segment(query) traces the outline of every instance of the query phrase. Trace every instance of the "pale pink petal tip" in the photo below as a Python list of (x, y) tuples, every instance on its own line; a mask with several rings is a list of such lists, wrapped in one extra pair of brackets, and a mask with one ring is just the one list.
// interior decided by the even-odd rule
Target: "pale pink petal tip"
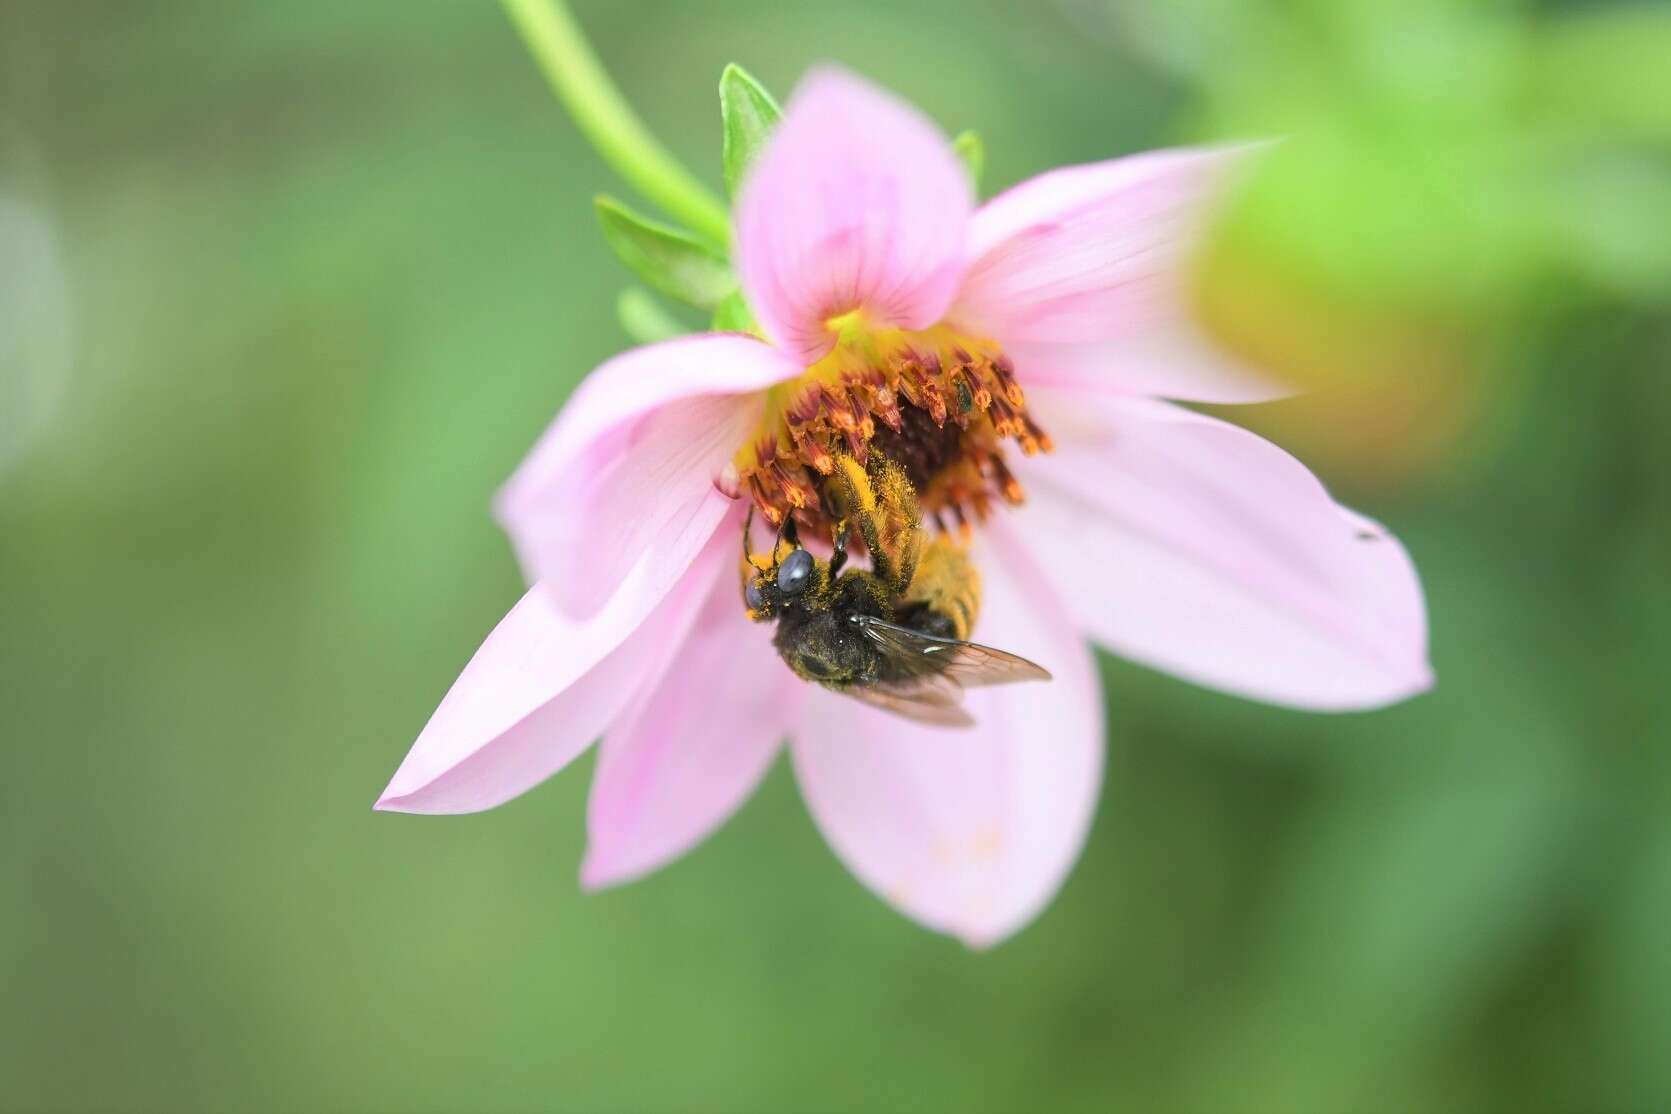
[(759, 339), (733, 334), (709, 334), (638, 348), (607, 362), (590, 374), (497, 498), (496, 513), (510, 535), (529, 578), (543, 580), (559, 604), (574, 615), (587, 616), (603, 608), (637, 562), (648, 554), (661, 570), (661, 579), (645, 582), (647, 591), (666, 591), (734, 504), (717, 484), (763, 414), (763, 391), (801, 371)]
[(1208, 686), (1265, 701), (1316, 711), (1366, 710), (1403, 700), (1431, 687), (1425, 602), (1416, 572), (1402, 545), (1385, 529), (1336, 504), (1316, 478), (1293, 457), (1245, 430), (1174, 406), (1147, 400), (1102, 401), (1038, 391), (1028, 398), (1061, 447), (1056, 453), (1029, 461), (1022, 477), (1030, 496), (1022, 524), (1039, 542), (1037, 554), (1089, 634), (1115, 653)]
[(671, 584), (653, 593), (641, 581), (661, 574), (642, 563), (604, 609), (587, 620), (576, 620), (558, 607), (540, 584), (530, 589), (481, 646), (447, 694), (377, 802), (378, 810), (426, 813), (462, 813), (492, 808), (532, 788), (584, 751), (640, 692), (655, 685), (681, 648), (701, 606), (733, 554), (734, 538), (717, 536)]
[(588, 846), (579, 877), (587, 890), (618, 884), (650, 872), (685, 853), (723, 823), (751, 795), (776, 754), (796, 708), (801, 685), (774, 653), (769, 631), (745, 619), (734, 577), (719, 577), (676, 664), (656, 687), (644, 691), (604, 736), (588, 805)]
[(974, 690), (966, 698), (976, 726), (962, 730), (920, 726), (822, 690), (810, 689), (792, 750), (796, 775), (813, 818), (838, 856), (867, 887), (909, 917), (981, 949), (1007, 938), (1035, 918), (1054, 897), (1084, 845), (1100, 788), (1104, 745), (1101, 696), (1093, 661), (1083, 640), (1016, 538), (998, 524), (992, 524), (979, 558), (986, 583), (986, 600), (975, 638), (1034, 659), (1054, 673), (1054, 680)]
[(802, 363), (812, 363), (832, 347), (828, 319), (861, 308), (874, 322), (923, 329), (943, 317), (962, 273), (965, 235), (974, 197), (966, 173), (942, 133), (915, 108), (849, 72), (827, 66), (811, 72), (798, 87), (783, 118), (744, 182), (736, 213), (736, 254), (743, 289), (765, 332)]

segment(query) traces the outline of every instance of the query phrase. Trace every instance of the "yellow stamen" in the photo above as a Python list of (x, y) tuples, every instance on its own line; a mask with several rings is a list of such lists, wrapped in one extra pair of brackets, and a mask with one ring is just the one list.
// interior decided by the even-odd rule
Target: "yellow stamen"
[(914, 332), (876, 327), (857, 311), (828, 319), (826, 326), (838, 339), (831, 351), (798, 378), (770, 390), (762, 426), (734, 460), (737, 492), (753, 499), (767, 520), (777, 526), (791, 513), (815, 533), (830, 528), (821, 491), (843, 457), (863, 465), (874, 451), (898, 462), (917, 489), (926, 520), (945, 526), (948, 518), (962, 533), (989, 513), (995, 499), (1012, 504), (1022, 501), (1022, 489), (1003, 461), (1004, 442), (1014, 442), (1025, 455), (1050, 450), (1050, 440), (1029, 415), (1010, 360), (991, 340), (942, 326)]

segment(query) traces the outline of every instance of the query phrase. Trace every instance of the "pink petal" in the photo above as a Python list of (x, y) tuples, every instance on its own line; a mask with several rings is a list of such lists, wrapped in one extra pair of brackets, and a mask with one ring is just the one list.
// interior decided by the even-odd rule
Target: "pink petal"
[(655, 869), (684, 853), (717, 828), (751, 795), (779, 749), (803, 687), (782, 663), (772, 645), (770, 628), (748, 622), (744, 614), (737, 581), (722, 575), (714, 586), (693, 631), (659, 685), (645, 691), (603, 738), (588, 811), (589, 846), (580, 877), (588, 888), (621, 883)]
[(1103, 758), (1102, 703), (1092, 658), (1068, 615), (1014, 536), (995, 523), (979, 558), (987, 591), (977, 639), (1034, 659), (1054, 673), (1054, 680), (970, 691), (966, 701), (977, 725), (967, 729), (932, 728), (912, 723), (820, 689), (810, 689), (792, 750), (794, 767), (813, 818), (839, 857), (865, 885), (913, 919), (979, 947), (996, 943), (1032, 920), (1056, 893), (1084, 843), (1099, 791)]
[(683, 642), (716, 579), (734, 556), (735, 538), (718, 536), (656, 597), (640, 582), (667, 579), (664, 571), (647, 560), (633, 570), (628, 590), (616, 594), (602, 611), (582, 622), (559, 610), (542, 584), (532, 587), (484, 642), (439, 706), (376, 805), (377, 809), (421, 813), (460, 813), (491, 808), (525, 792), (566, 765), (604, 731), (636, 693), (655, 684)]
[(1420, 583), (1403, 547), (1388, 532), (1333, 502), (1317, 479), (1291, 456), (1239, 427), (1151, 400), (1101, 400), (1034, 392), (1029, 400), (1061, 446), (1056, 453), (1026, 461), (1017, 471), (1029, 495), (1019, 526), (1040, 540), (1039, 557), (1089, 634), (1112, 651), (1205, 685), (1271, 702), (1318, 710), (1364, 709), (1398, 701), (1430, 687), (1425, 609)]
[(678, 339), (633, 350), (601, 365), (584, 382), (500, 494), (496, 512), (510, 534), (529, 578), (543, 580), (560, 605), (577, 616), (591, 615), (603, 607), (643, 554), (650, 554), (665, 578), (642, 583), (653, 595), (663, 592), (707, 540), (734, 503), (715, 488), (715, 480), (749, 438), (763, 413), (763, 390), (800, 372), (767, 344), (743, 335), (715, 334)]
[(1027, 388), (1040, 387), (1111, 395), (1144, 396), (1227, 404), (1254, 403), (1289, 396), (1293, 391), (1216, 347), (1210, 337), (1186, 322), (1174, 322), (1108, 341), (1065, 344), (1025, 342), (1005, 344), (1019, 378)]
[(1009, 351), (1024, 382), (1222, 402), (1244, 402), (1279, 397), (1285, 390), (1216, 348), (1192, 319), (1187, 281), (1190, 256), (1208, 217), (1208, 205), (1243, 150), (1183, 150), (1159, 152), (1053, 171), (1024, 182), (981, 207), (971, 223), (971, 263), (952, 316), (1000, 340)]
[(829, 318), (861, 308), (877, 322), (922, 329), (941, 319), (962, 271), (964, 238), (973, 200), (967, 176), (941, 132), (917, 110), (847, 71), (824, 67), (802, 81), (776, 130), (745, 180), (736, 211), (736, 254), (742, 286), (760, 324), (791, 356), (810, 364), (828, 351), (834, 339), (826, 324)]

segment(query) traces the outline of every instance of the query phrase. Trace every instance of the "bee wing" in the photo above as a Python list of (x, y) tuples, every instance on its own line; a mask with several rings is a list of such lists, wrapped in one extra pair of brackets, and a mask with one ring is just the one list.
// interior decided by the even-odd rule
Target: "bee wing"
[(908, 719), (927, 724), (954, 727), (971, 727), (975, 721), (961, 705), (961, 688), (949, 681), (925, 677), (906, 681), (874, 685), (857, 686), (841, 690), (843, 694)]
[(860, 617), (859, 623), (864, 633), (879, 645), (890, 664), (910, 678), (941, 677), (961, 688), (979, 687), (1033, 680), (1051, 680), (1051, 674), (1037, 664), (1013, 654), (976, 643), (936, 637), (872, 617)]

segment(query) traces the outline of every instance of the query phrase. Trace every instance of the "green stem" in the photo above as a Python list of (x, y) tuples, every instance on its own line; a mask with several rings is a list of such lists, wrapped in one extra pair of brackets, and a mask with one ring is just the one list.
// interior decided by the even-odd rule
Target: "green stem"
[(507, 13), (561, 101), (587, 138), (614, 170), (644, 196), (704, 238), (722, 246), (729, 238), (729, 216), (720, 201), (655, 140), (624, 100), (591, 49), (563, 0), (502, 0)]

